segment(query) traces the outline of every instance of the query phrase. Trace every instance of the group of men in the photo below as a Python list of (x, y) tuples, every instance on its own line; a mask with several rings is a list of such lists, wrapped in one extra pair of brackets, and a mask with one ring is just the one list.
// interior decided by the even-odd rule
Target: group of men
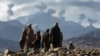
[(21, 40), (20, 41), (20, 47), (22, 51), (27, 52), (29, 48), (33, 48), (35, 50), (39, 50), (40, 48), (44, 48), (48, 50), (50, 48), (50, 44), (54, 45), (53, 46), (53, 48), (61, 47), (62, 45), (63, 36), (61, 31), (58, 25), (58, 23), (55, 23), (53, 27), (49, 30), (50, 29), (46, 29), (46, 30), (41, 36), (40, 31), (37, 31), (35, 34), (34, 31), (32, 28), (32, 26), (33, 25), (29, 24), (24, 28)]

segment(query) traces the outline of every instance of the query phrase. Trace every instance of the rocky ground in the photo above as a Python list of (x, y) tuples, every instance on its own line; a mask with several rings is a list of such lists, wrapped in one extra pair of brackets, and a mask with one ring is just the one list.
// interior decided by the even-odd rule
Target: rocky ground
[(100, 49), (90, 49), (92, 48), (86, 49), (78, 49), (74, 48), (76, 49), (71, 49), (63, 48), (57, 47), (59, 48), (50, 49), (47, 51), (44, 50), (46, 49), (34, 50), (36, 51), (32, 50), (28, 51), (30, 52), (25, 53), (20, 51), (16, 52), (12, 52), (8, 50), (9, 49), (4, 50), (4, 53), (0, 55), (1, 56), (100, 56)]
[(44, 49), (46, 48), (41, 48), (38, 50), (30, 49), (29, 51), (25, 52), (20, 51), (14, 52), (7, 49), (5, 49), (3, 54), (0, 54), (0, 56), (100, 56), (100, 48), (85, 48), (87, 49), (77, 48), (75, 47), (71, 41), (68, 46), (67, 44), (67, 47), (65, 48), (60, 47), (54, 48), (53, 47), (52, 45), (51, 45), (49, 50)]

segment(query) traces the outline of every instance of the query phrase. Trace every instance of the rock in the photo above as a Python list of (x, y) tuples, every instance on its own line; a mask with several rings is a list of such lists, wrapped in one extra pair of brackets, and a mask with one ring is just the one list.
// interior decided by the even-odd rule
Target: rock
[(29, 56), (33, 54), (34, 52), (35, 51), (31, 51), (27, 53), (27, 56)]
[(50, 45), (50, 49), (52, 50), (54, 48), (52, 42)]
[(81, 54), (77, 54), (76, 56), (81, 56)]
[(57, 52), (58, 51), (62, 48), (57, 47), (59, 48), (54, 48), (53, 51)]
[(3, 56), (1, 53), (0, 56)]
[(41, 53), (45, 53), (45, 49), (43, 47), (40, 51)]
[(26, 53), (24, 52), (16, 52), (16, 54), (14, 55), (19, 56), (26, 56)]
[(7, 56), (9, 52), (9, 51), (10, 50), (6, 49), (4, 50), (4, 54), (2, 55)]
[(8, 56), (11, 56), (11, 54), (8, 54)]

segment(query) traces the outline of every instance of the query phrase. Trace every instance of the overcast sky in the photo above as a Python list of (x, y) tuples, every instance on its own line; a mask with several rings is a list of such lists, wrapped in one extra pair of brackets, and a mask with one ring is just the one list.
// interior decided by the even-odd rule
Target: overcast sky
[[(61, 14), (59, 15), (64, 14), (63, 15), (67, 21), (71, 21), (80, 22), (78, 21), (82, 22), (81, 21), (83, 22), (82, 25), (87, 25), (90, 23), (87, 21), (89, 17), (89, 19), (93, 19), (89, 21), (92, 21), (94, 24), (94, 26), (99, 27), (100, 27), (100, 0), (0, 0), (0, 20), (2, 21), (6, 21), (8, 17), (9, 14), (14, 13), (14, 15), (11, 15), (12, 19), (16, 19), (17, 17), (24, 16), (32, 14), (39, 12), (38, 8), (39, 9), (40, 9), (42, 10), (51, 8), (55, 10), (56, 10), (56, 12), (62, 11), (60, 12)], [(11, 8), (8, 8), (9, 3), (10, 4), (14, 4), (15, 5)], [(59, 17), (59, 16), (58, 14), (60, 13), (56, 13), (55, 15)], [(9, 12), (9, 13), (7, 12), (8, 10)], [(12, 11), (9, 11), (10, 10)]]

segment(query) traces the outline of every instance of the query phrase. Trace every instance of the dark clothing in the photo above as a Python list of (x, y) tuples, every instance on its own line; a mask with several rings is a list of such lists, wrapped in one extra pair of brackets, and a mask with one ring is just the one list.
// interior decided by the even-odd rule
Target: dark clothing
[(42, 43), (43, 48), (49, 49), (50, 43), (50, 37), (49, 32), (44, 32), (42, 38), (43, 38)]
[(41, 37), (40, 33), (36, 33), (34, 36), (34, 38), (32, 42), (32, 47), (36, 50), (38, 50), (41, 46)]
[(21, 41), (20, 42), (20, 47), (23, 51), (27, 51), (30, 46), (31, 48), (31, 43), (34, 33), (32, 28), (28, 26), (26, 26), (23, 32)]
[(58, 26), (54, 26), (51, 30), (50, 37), (50, 41), (53, 45), (54, 48), (59, 47), (63, 46), (62, 45), (62, 41), (63, 37), (59, 27)]

